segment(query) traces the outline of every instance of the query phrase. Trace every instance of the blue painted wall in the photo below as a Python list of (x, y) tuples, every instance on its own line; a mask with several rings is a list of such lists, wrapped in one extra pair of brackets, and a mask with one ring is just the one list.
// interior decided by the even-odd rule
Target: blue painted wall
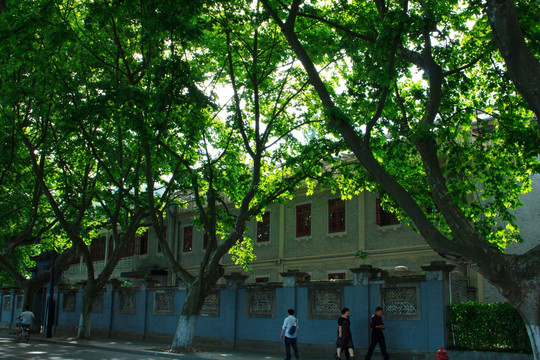
[[(82, 292), (78, 291), (75, 296), (76, 296), (75, 308), (74, 311), (64, 311), (60, 310), (58, 314), (58, 324), (74, 324), (73, 327), (78, 327), (82, 306)], [(60, 296), (61, 306), (64, 301), (64, 293), (61, 293)]]
[[(210, 338), (216, 338), (228, 342), (236, 340), (249, 340), (278, 342), (283, 321), (289, 308), (295, 308), (299, 321), (299, 341), (304, 344), (334, 345), (336, 340), (337, 319), (328, 319), (308, 318), (308, 286), (288, 287), (276, 286), (275, 290), (274, 313), (272, 318), (248, 317), (247, 304), (247, 288), (221, 290), (219, 316), (200, 316), (195, 336)], [(385, 335), (388, 347), (392, 349), (401, 349), (430, 351), (446, 344), (445, 333), (445, 295), (447, 290), (443, 281), (419, 281), (421, 315), (418, 320), (390, 320), (383, 318), (386, 326)], [(139, 335), (160, 334), (174, 335), (187, 291), (180, 289), (174, 290), (174, 315), (154, 315), (154, 294), (157, 289), (151, 289), (136, 291), (136, 314), (121, 314), (118, 310), (119, 292), (111, 290), (104, 292), (103, 313), (92, 313), (92, 328), (107, 331), (128, 331)], [(383, 279), (366, 285), (343, 285), (344, 305), (350, 308), (352, 332), (355, 348), (368, 348), (370, 331), (368, 324), (376, 306), (380, 305), (379, 289), (384, 283)], [(77, 296), (76, 308), (74, 312), (59, 311), (58, 326), (67, 327), (77, 327), (81, 309), (82, 291), (78, 291)], [(3, 321), (9, 317), (9, 311), (1, 311)]]

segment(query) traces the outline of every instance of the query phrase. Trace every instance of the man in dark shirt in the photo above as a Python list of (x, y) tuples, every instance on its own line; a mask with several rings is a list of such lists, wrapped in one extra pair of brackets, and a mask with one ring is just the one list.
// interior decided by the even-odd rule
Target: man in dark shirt
[(374, 349), (377, 343), (379, 344), (384, 360), (388, 360), (389, 358), (386, 349), (385, 337), (384, 336), (383, 331), (385, 327), (382, 320), (382, 314), (383, 312), (381, 307), (376, 307), (375, 314), (371, 316), (370, 323), (370, 328), (372, 329), (371, 338), (371, 342), (367, 353), (365, 359), (370, 360)]

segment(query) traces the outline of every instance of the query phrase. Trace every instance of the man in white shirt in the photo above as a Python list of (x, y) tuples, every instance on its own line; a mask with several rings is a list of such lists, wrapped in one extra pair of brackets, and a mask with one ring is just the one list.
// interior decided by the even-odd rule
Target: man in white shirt
[(16, 318), (20, 319), (18, 326), (19, 326), (19, 332), (22, 325), (26, 326), (30, 326), (34, 318), (34, 316), (33, 312), (30, 311), (30, 307), (28, 305), (26, 306), (25, 307), (25, 311), (24, 311)]
[(290, 347), (292, 346), (296, 359), (299, 359), (298, 351), (297, 346), (297, 341), (298, 321), (294, 314), (295, 313), (294, 309), (288, 309), (288, 316), (284, 320), (282, 327), (280, 338), (285, 340), (284, 341), (286, 352), (286, 356), (285, 360), (290, 360), (291, 356)]

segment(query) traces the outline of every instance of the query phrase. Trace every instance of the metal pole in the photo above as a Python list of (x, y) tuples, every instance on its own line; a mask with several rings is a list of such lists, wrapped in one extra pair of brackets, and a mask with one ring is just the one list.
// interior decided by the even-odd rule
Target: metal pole
[(54, 315), (54, 307), (53, 303), (54, 289), (54, 249), (51, 253), (50, 276), (49, 296), (48, 307), (47, 322), (46, 335), (47, 339), (52, 337), (52, 330), (54, 319), (53, 321)]

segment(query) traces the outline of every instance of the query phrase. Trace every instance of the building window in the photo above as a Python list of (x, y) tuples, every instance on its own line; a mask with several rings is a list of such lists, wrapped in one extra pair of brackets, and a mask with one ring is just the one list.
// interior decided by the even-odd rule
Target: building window
[(255, 280), (256, 283), (268, 283), (269, 281), (269, 277), (265, 276), (263, 277), (256, 277)]
[(334, 199), (328, 200), (328, 232), (331, 233), (343, 232), (346, 230), (345, 213), (345, 204), (344, 200), (338, 198)]
[(71, 291), (69, 292), (65, 292), (63, 293), (63, 297), (62, 310), (65, 312), (74, 312), (76, 307), (76, 293)]
[[(129, 240), (129, 242), (123, 251), (121, 255), (121, 257), (125, 258), (126, 257), (130, 257), (134, 255), (135, 247), (135, 238), (133, 238)], [(122, 234), (122, 236), (125, 236), (125, 234)]]
[(185, 226), (183, 230), (183, 252), (190, 252), (192, 251), (193, 233), (193, 226)]
[(11, 310), (11, 295), (4, 295), (3, 302), (3, 309), (4, 311), (8, 311)]
[(389, 212), (384, 210), (381, 205), (381, 201), (378, 197), (376, 200), (376, 221), (377, 225), (382, 226), (395, 225), (400, 223), (399, 221), (393, 212)]
[(139, 248), (137, 253), (140, 255), (144, 255), (147, 254), (148, 246), (148, 230), (146, 230), (141, 236), (139, 240)]
[(270, 213), (266, 211), (262, 218), (262, 221), (258, 221), (257, 224), (257, 242), (268, 242), (270, 239)]
[(300, 237), (311, 236), (311, 204), (306, 204), (304, 205), (300, 205), (296, 207), (296, 237)]
[(106, 239), (106, 238), (107, 237), (103, 236), (99, 238), (94, 238), (91, 245), (90, 252), (91, 260), (94, 261), (101, 261), (105, 259)]
[(343, 272), (336, 272), (334, 273), (328, 273), (328, 280), (344, 280), (345, 278), (345, 273)]

